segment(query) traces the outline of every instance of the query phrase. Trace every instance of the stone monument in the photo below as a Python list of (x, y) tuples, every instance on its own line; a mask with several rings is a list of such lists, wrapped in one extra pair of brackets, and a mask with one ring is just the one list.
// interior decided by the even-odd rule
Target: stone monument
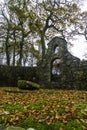
[(79, 66), (80, 60), (80, 59), (74, 56), (68, 51), (67, 47), (67, 43), (65, 39), (58, 37), (54, 37), (48, 44), (48, 48), (46, 54), (44, 56), (43, 61), (42, 59), (39, 63), (40, 73), (40, 80), (42, 84), (46, 87), (57, 87), (62, 83), (66, 81), (63, 81), (68, 79), (68, 78), (72, 80), (73, 79), (72, 74), (73, 72), (77, 71)]

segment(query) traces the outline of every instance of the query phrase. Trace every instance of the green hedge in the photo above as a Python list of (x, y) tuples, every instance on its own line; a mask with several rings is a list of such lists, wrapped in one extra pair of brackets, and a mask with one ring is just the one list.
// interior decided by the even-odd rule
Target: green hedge
[(38, 70), (36, 67), (20, 67), (6, 66), (0, 66), (0, 86), (17, 86), (17, 83), (19, 79), (26, 80), (35, 81), (33, 82), (38, 82), (39, 81)]

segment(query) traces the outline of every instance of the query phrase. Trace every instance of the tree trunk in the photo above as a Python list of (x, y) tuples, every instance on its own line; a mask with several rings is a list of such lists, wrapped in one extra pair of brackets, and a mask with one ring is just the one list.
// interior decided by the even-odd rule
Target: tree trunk
[(10, 60), (9, 47), (9, 31), (8, 29), (7, 34), (5, 45), (5, 49), (6, 53), (5, 51), (6, 55), (6, 61), (7, 65), (10, 65)]
[(18, 65), (21, 66), (22, 66), (23, 53), (23, 49), (24, 41), (24, 36), (22, 31), (22, 39), (20, 43), (20, 49), (19, 60)]
[(15, 66), (15, 54), (16, 48), (15, 50), (16, 42), (15, 29), (13, 32), (14, 41), (13, 50), (13, 66)]
[(45, 35), (43, 31), (41, 34), (41, 38), (42, 50), (42, 60), (43, 60), (45, 53), (45, 44), (44, 35)]
[(15, 46), (14, 44), (13, 51), (13, 66), (15, 66)]

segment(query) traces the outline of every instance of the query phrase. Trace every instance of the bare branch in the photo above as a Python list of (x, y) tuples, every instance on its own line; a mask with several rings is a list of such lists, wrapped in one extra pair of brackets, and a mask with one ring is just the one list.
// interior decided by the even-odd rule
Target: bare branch
[(87, 26), (86, 24), (85, 33), (85, 38), (87, 41)]

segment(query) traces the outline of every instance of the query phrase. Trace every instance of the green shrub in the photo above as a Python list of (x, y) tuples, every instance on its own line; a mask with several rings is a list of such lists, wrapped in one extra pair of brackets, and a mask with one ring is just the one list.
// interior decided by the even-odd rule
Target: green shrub
[(82, 124), (76, 121), (76, 120), (72, 120), (68, 122), (66, 123), (68, 124), (64, 125), (63, 129), (64, 127), (64, 130), (83, 130)]
[(24, 119), (20, 125), (21, 127), (26, 128), (34, 128), (36, 130), (50, 130), (48, 124), (45, 122), (42, 123), (36, 122), (30, 117), (27, 117), (25, 120)]
[(23, 111), (24, 109), (22, 105), (14, 105), (4, 104), (3, 107), (5, 110), (11, 112), (16, 110)]
[(18, 88), (21, 89), (25, 89), (30, 90), (39, 89), (40, 87), (40, 85), (34, 82), (30, 81), (22, 80), (18, 80)]
[(63, 122), (62, 124), (59, 120), (58, 122), (51, 123), (50, 125), (50, 129), (53, 130), (60, 130), (61, 127), (62, 129), (63, 124)]

